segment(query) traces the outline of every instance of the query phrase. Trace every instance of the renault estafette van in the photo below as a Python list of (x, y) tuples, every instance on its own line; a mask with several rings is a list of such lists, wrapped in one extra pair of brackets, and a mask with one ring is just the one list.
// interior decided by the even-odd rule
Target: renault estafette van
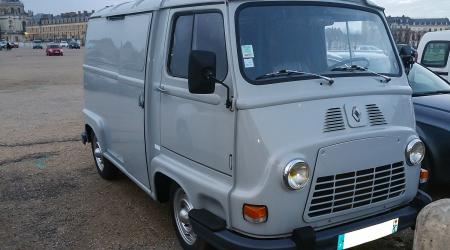
[[(84, 68), (85, 106), (85, 132), (82, 136), (85, 143), (90, 142), (98, 172), (104, 179), (111, 179), (119, 169), (155, 200), (170, 203), (173, 222), (182, 247), (186, 249), (200, 249), (208, 244), (220, 249), (344, 249), (386, 236), (414, 225), (417, 213), (431, 198), (418, 190), (424, 146), (415, 132), (415, 123), (410, 89), (382, 9), (365, 0), (278, 1), (140, 0), (105, 8), (95, 13), (89, 20)], [(377, 47), (378, 51), (363, 51), (355, 49), (363, 45)]]
[(430, 32), (425, 34), (422, 38), (419, 44), (418, 49), (418, 56), (420, 63), (447, 80), (450, 80), (449, 76), (450, 66), (449, 58), (450, 52), (450, 31), (448, 30), (446, 31)]

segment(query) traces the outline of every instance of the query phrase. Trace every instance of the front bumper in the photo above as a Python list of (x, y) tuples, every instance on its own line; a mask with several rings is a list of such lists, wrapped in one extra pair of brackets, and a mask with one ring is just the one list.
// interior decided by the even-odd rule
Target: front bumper
[(244, 236), (233, 232), (227, 229), (224, 221), (218, 217), (205, 210), (192, 210), (189, 215), (193, 227), (198, 236), (206, 241), (213, 246), (219, 249), (232, 249), (255, 250), (278, 249), (282, 250), (299, 249), (337, 249), (338, 237), (341, 234), (350, 232), (374, 225), (397, 218), (399, 218), (399, 226), (398, 231), (409, 228), (414, 228), (417, 215), (421, 209), (432, 201), (430, 197), (421, 191), (419, 191), (416, 197), (409, 205), (399, 208), (368, 218), (331, 228), (320, 231), (315, 231), (310, 227), (295, 229), (291, 237), (278, 239), (256, 239)]

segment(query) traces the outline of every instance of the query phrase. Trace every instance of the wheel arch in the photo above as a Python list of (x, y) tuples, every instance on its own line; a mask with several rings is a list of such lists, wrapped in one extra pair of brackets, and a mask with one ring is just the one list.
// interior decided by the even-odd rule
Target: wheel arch
[(86, 131), (88, 137), (88, 141), (91, 142), (94, 135), (96, 136), (98, 140), (102, 147), (102, 148), (107, 149), (105, 140), (106, 141), (104, 125), (105, 124), (102, 118), (98, 115), (90, 110), (84, 108), (83, 112), (85, 120), (85, 133)]
[[(160, 155), (154, 158), (152, 161), (151, 167), (153, 170), (151, 175), (153, 195), (154, 199), (160, 202), (166, 202), (170, 201), (170, 189), (171, 185), (176, 184), (184, 190), (193, 204), (198, 209), (205, 209), (226, 220), (228, 219), (227, 212), (227, 208), (228, 194), (232, 187), (226, 184), (230, 183), (224, 183), (202, 171), (197, 171), (197, 169), (165, 156)], [(211, 185), (211, 183), (216, 183), (216, 185)]]

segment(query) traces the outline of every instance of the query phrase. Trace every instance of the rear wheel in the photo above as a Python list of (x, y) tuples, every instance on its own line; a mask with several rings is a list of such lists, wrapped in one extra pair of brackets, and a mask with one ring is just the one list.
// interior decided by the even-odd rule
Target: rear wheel
[(96, 136), (94, 134), (93, 136), (91, 146), (93, 155), (98, 173), (103, 178), (109, 180), (114, 179), (117, 175), (117, 168), (108, 160), (103, 156), (104, 151), (103, 150)]
[(206, 242), (197, 236), (193, 229), (188, 215), (190, 211), (194, 208), (186, 193), (182, 188), (175, 184), (174, 183), (171, 187), (170, 197), (171, 205), (172, 222), (176, 230), (176, 234), (183, 249), (187, 250), (202, 249), (208, 249)]

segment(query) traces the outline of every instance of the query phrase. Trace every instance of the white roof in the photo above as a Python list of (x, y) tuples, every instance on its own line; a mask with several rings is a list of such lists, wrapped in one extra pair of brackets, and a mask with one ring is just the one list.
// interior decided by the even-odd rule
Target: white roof
[[(115, 5), (106, 7), (94, 13), (90, 18), (100, 17), (104, 17), (122, 15), (134, 13), (138, 13), (152, 11), (157, 10), (163, 8), (186, 5), (206, 3), (222, 1), (225, 3), (227, 1), (232, 1), (230, 0), (134, 0)], [(361, 5), (368, 5), (376, 8), (380, 8), (371, 2), (371, 0), (314, 0), (320, 2), (320, 1), (333, 2), (343, 2)]]
[(444, 30), (446, 31), (442, 31), (428, 32), (426, 33), (423, 38), (425, 39), (446, 40), (446, 41), (450, 40), (450, 30)]
[[(108, 6), (94, 13), (91, 17), (104, 17), (121, 15), (133, 13), (138, 13), (151, 11), (156, 10), (163, 8), (184, 5), (213, 2), (217, 2), (217, 0), (136, 0), (132, 1), (125, 2), (117, 5), (112, 6)], [(223, 1), (225, 4), (225, 0)]]

